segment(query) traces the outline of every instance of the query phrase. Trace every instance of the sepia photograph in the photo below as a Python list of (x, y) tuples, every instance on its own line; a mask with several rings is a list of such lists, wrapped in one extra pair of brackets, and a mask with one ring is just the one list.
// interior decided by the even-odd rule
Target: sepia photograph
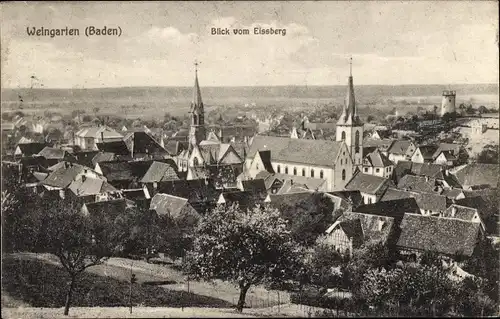
[(195, 318), (288, 317), (292, 318), (423, 317), (500, 317), (499, 1), (361, 1), (13, 1), (0, 3), (1, 199), (1, 317), (10, 319), (67, 318)]

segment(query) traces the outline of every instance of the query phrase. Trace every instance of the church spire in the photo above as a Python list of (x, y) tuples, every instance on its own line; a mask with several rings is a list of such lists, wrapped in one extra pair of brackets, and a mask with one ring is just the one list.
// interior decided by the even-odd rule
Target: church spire
[(195, 81), (193, 95), (192, 108), (202, 108), (203, 106), (202, 98), (198, 80), (198, 74), (197, 74), (199, 62), (195, 61), (194, 66), (195, 64)]
[(357, 114), (355, 98), (353, 81), (352, 70), (352, 56), (349, 60), (349, 74), (347, 88), (347, 93), (345, 99), (345, 103), (342, 111), (342, 115), (340, 116), (338, 124), (347, 124), (351, 125), (359, 122), (359, 118)]

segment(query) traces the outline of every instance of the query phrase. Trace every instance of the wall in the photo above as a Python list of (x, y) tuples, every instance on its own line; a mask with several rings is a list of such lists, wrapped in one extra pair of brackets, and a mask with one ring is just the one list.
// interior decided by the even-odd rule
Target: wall
[(327, 235), (324, 242), (325, 243), (334, 247), (334, 249), (338, 251), (342, 254), (345, 254), (347, 250), (349, 250), (349, 254), (351, 254), (353, 249), (352, 248), (352, 240), (349, 239), (341, 228), (337, 226), (337, 228)]
[(396, 164), (400, 161), (405, 161), (407, 160), (407, 156), (405, 155), (398, 155), (390, 153), (388, 156), (389, 160), (390, 160)]
[(417, 163), (424, 163), (424, 159), (419, 149), (417, 149), (413, 154), (411, 158), (411, 161)]
[(370, 204), (378, 202), (380, 198), (381, 197), (373, 194), (370, 194), (362, 192), (361, 193), (363, 200), (364, 204)]

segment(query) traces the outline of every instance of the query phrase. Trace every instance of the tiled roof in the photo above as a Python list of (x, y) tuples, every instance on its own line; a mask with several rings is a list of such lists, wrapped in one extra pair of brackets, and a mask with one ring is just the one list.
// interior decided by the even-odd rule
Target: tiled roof
[(294, 163), (299, 163), (322, 166), (332, 167), (342, 147), (342, 142), (323, 140), (308, 140), (266, 136), (257, 135), (254, 138), (246, 158), (253, 158), (258, 151), (270, 150), (273, 161), (280, 161)]
[(139, 181), (144, 176), (151, 165), (154, 161), (131, 161), (127, 162), (123, 161), (110, 161), (108, 162), (102, 162), (98, 163), (104, 176), (105, 176), (108, 181)]
[(108, 162), (117, 160), (117, 159), (114, 153), (104, 152), (98, 152), (92, 159), (91, 161), (94, 166), (94, 168), (96, 164), (102, 162)]
[(487, 164), (473, 163), (466, 166), (454, 173), (454, 175), (458, 181), (462, 186), (468, 186), (489, 185), (492, 187), (496, 187), (498, 183), (500, 171), (500, 166), (497, 164)]
[(394, 165), (388, 158), (388, 157), (383, 154), (378, 150), (380, 149), (376, 149), (376, 150), (366, 155), (366, 156), (363, 160), (363, 166), (380, 167), (385, 167), (389, 166)]
[(440, 179), (445, 179), (444, 171), (444, 167), (441, 165), (429, 163), (416, 163), (408, 161), (398, 161), (394, 169), (394, 174), (397, 181), (407, 174), (411, 174), (419, 176), (427, 176), (431, 178)]
[(265, 170), (271, 173), (274, 173), (274, 170), (271, 163), (271, 152), (269, 151), (259, 151), (259, 155), (263, 163), (264, 167)]
[(129, 148), (128, 150), (126, 143), (122, 140), (118, 140), (120, 141), (106, 141), (103, 143), (98, 143), (96, 144), (99, 151), (107, 153), (112, 153), (120, 155), (129, 155), (130, 153)]
[(261, 194), (263, 193), (255, 193), (247, 191), (236, 191), (232, 192), (226, 192), (219, 194), (223, 198), (226, 204), (238, 203), (240, 207), (250, 207), (254, 205), (259, 203), (263, 203), (263, 202), (267, 195), (267, 193)]
[(298, 204), (299, 202), (312, 199), (313, 193), (305, 191), (302, 192), (293, 193), (287, 194), (270, 194), (271, 205), (279, 209), (284, 205), (289, 206), (294, 206)]
[(396, 140), (391, 146), (388, 150), (388, 153), (390, 153), (398, 155), (406, 155), (406, 153), (408, 149), (412, 142), (408, 140)]
[(390, 184), (390, 180), (382, 177), (371, 175), (365, 174), (358, 172), (352, 178), (346, 185), (345, 188), (347, 190), (358, 190), (365, 193), (371, 194), (375, 194), (381, 192), (384, 188)]
[[(157, 185), (156, 193), (161, 193), (168, 194), (180, 197), (187, 198), (190, 203), (203, 202), (212, 202), (216, 200), (218, 196), (218, 193), (212, 184), (208, 183), (205, 180), (196, 179), (192, 180), (175, 180), (159, 182)], [(149, 185), (147, 189), (150, 189)]]
[(337, 191), (327, 193), (341, 198), (348, 203), (354, 207), (358, 206), (362, 204), (363, 204), (363, 199), (361, 194), (359, 190), (349, 191), (345, 190), (343, 191)]
[(475, 248), (481, 224), (453, 218), (445, 218), (441, 217), (425, 216), (414, 214), (405, 214), (400, 226), (401, 232), (397, 245), (403, 249), (414, 249), (430, 251), (434, 251), (441, 254), (450, 255), (463, 254), (461, 255), (470, 256)]
[(441, 152), (446, 152), (453, 156), (457, 155), (461, 148), (461, 145), (457, 144), (445, 143), (440, 143), (436, 151), (434, 152), (433, 156), (434, 160)]
[(108, 139), (118, 139), (123, 137), (122, 135), (113, 129), (106, 126), (100, 126), (98, 127), (95, 126), (91, 127), (86, 127), (79, 130), (76, 134), (76, 136), (81, 137), (101, 138), (101, 132), (103, 135), (105, 140)]
[(76, 177), (76, 176), (82, 172), (87, 168), (83, 166), (74, 164), (72, 166), (66, 167), (61, 167), (55, 170), (48, 175), (42, 182), (43, 185), (48, 185), (48, 186), (64, 188), (68, 187), (71, 183)]
[(129, 132), (123, 139), (127, 146), (129, 151), (135, 154), (163, 154), (168, 155), (167, 151), (149, 134), (145, 132)]
[(363, 147), (375, 147), (379, 149), (381, 151), (387, 151), (395, 141), (396, 140), (390, 139), (381, 139), (383, 140), (378, 139), (366, 138), (363, 141)]
[(47, 146), (38, 153), (38, 155), (45, 157), (47, 159), (63, 159), (68, 155), (67, 152), (61, 149)]
[(430, 193), (411, 191), (406, 191), (394, 188), (389, 187), (384, 194), (381, 199), (381, 201), (385, 201), (412, 197), (415, 198), (420, 209), (433, 211), (436, 212), (445, 212), (448, 202), (446, 196), (439, 195), (434, 193)]
[[(269, 178), (279, 179), (280, 180), (288, 183), (289, 188), (293, 186), (299, 186), (303, 187), (307, 190), (321, 190), (326, 184), (326, 180), (318, 178), (313, 178), (309, 177), (289, 175), (287, 174), (274, 173), (264, 180), (266, 181)], [(283, 188), (286, 186), (284, 184)]]
[(456, 218), (471, 221), (476, 213), (477, 213), (477, 209), (459, 205), (455, 204), (452, 204), (451, 206), (447, 208), (445, 212), (443, 213), (443, 217)]
[(360, 218), (355, 218), (357, 219), (348, 219), (344, 220), (339, 223), (339, 227), (343, 230), (347, 237), (353, 240), (353, 246), (357, 246), (361, 244), (363, 241), (363, 231)]
[(154, 161), (151, 165), (141, 181), (143, 183), (161, 182), (162, 181), (179, 179), (174, 167), (167, 163), (159, 162)]
[(436, 184), (436, 180), (431, 178), (419, 176), (409, 175), (405, 175), (398, 181), (397, 188), (404, 190), (412, 191), (427, 192), (433, 192)]
[(117, 191), (114, 187), (103, 180), (94, 178), (87, 177), (87, 178), (74, 181), (69, 185), (69, 188), (75, 195), (80, 196), (93, 195), (100, 194)]
[(376, 203), (358, 206), (353, 211), (361, 213), (376, 215), (386, 216), (391, 217), (398, 219), (402, 219), (405, 213), (419, 213), (419, 206), (414, 198), (403, 198), (401, 199), (397, 199), (385, 201), (381, 201)]
[(75, 156), (76, 163), (89, 167), (95, 167), (95, 163), (92, 162), (93, 157), (100, 152), (96, 151), (80, 151), (78, 152), (73, 153), (74, 158)]
[(21, 151), (23, 156), (31, 156), (37, 154), (49, 145), (45, 143), (26, 143), (24, 144), (19, 144), (18, 146)]
[(425, 146), (420, 146), (416, 148), (419, 149), (421, 154), (424, 159), (432, 160), (434, 154), (438, 148), (438, 146), (434, 145), (423, 145)]
[(252, 193), (267, 193), (265, 183), (263, 179), (254, 179), (252, 180), (245, 180), (241, 182), (243, 187), (243, 191), (248, 191)]
[(182, 211), (188, 204), (188, 199), (175, 196), (167, 194), (158, 193), (151, 198), (150, 208), (156, 211), (160, 215), (165, 215), (173, 217), (171, 218), (176, 218), (180, 216)]
[(451, 189), (444, 189), (441, 195), (448, 197), (446, 198), (454, 199), (462, 193), (463, 193), (462, 189), (453, 188)]
[[(336, 223), (341, 223), (348, 220), (360, 220), (361, 225), (363, 232), (363, 237), (364, 241), (377, 242), (387, 243), (391, 236), (394, 225), (394, 218), (386, 216), (367, 214), (363, 213), (351, 212), (344, 212), (338, 219)], [(332, 229), (334, 223), (327, 231)]]

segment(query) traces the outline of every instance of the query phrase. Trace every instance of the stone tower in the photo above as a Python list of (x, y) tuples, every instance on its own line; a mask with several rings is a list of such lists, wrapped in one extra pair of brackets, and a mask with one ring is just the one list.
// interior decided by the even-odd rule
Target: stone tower
[(193, 99), (190, 111), (191, 115), (191, 119), (189, 135), (189, 140), (190, 146), (198, 145), (202, 141), (206, 139), (206, 131), (204, 121), (204, 106), (202, 100), (198, 79), (197, 73), (197, 69), (198, 63), (195, 63), (195, 81), (193, 93)]
[(456, 112), (455, 104), (456, 96), (456, 91), (443, 91), (442, 103), (441, 106), (441, 116), (442, 116), (447, 113), (452, 113)]
[(352, 59), (351, 57), (350, 66), (350, 74), (348, 78), (347, 92), (342, 113), (337, 123), (336, 132), (336, 140), (340, 141), (344, 140), (350, 152), (351, 157), (353, 161), (353, 165), (354, 169), (362, 165), (363, 153), (363, 124), (359, 118), (357, 111), (354, 92), (352, 70)]

